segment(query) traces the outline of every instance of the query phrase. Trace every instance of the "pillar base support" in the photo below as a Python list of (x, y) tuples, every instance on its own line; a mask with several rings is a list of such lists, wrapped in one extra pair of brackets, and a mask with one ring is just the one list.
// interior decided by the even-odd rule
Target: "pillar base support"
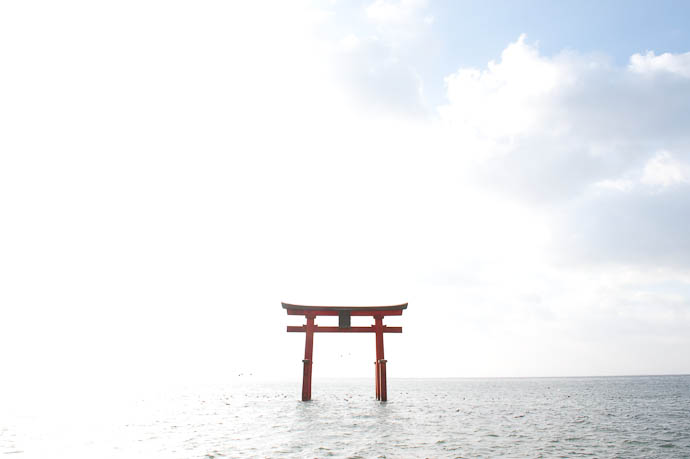
[(303, 376), (302, 397), (302, 401), (311, 401), (311, 388), (312, 366), (312, 361), (309, 359), (303, 359)]
[(387, 360), (383, 359), (379, 359), (377, 362), (377, 381), (378, 385), (377, 388), (377, 399), (383, 402), (387, 401), (387, 383), (386, 368)]

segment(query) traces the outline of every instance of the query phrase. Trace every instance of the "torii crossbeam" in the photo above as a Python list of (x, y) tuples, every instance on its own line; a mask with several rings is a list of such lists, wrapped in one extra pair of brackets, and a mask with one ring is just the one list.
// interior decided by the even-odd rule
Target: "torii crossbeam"
[[(301, 326), (287, 326), (287, 332), (302, 332), (306, 333), (305, 349), (303, 373), (302, 400), (307, 401), (311, 400), (312, 360), (313, 350), (313, 333), (376, 333), (375, 383), (377, 400), (387, 401), (386, 361), (384, 356), (383, 333), (402, 333), (402, 327), (389, 327), (382, 324), (383, 317), (402, 315), (403, 310), (407, 308), (408, 303), (388, 306), (310, 306), (281, 303), (288, 315), (303, 315), (306, 319), (306, 324)], [(352, 316), (370, 316), (374, 318), (374, 325), (366, 327), (354, 327), (350, 325)], [(339, 323), (337, 327), (315, 325), (316, 316), (339, 316)]]

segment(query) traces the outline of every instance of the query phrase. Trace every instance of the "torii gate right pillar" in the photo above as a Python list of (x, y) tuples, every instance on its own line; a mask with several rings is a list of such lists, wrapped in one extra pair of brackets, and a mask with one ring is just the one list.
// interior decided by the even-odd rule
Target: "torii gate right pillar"
[(306, 314), (307, 323), (306, 328), (305, 351), (305, 355), (303, 361), (303, 376), (302, 397), (302, 401), (307, 401), (311, 400), (312, 363), (313, 355), (313, 350), (314, 320), (314, 316), (310, 314)]
[(375, 369), (376, 399), (382, 401), (387, 401), (386, 361), (384, 355), (383, 326), (382, 321), (384, 316), (374, 316), (375, 321), (376, 353)]

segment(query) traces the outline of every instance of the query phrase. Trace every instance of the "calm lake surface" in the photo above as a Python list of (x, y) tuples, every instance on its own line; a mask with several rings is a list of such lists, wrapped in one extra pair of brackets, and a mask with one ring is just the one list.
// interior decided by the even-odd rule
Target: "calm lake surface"
[(0, 416), (0, 452), (4, 457), (172, 458), (272, 457), (578, 457), (582, 456), (631, 458), (690, 457), (690, 376), (502, 379), (389, 379), (389, 403), (374, 401), (373, 381), (367, 379), (317, 380), (313, 384), (313, 402), (300, 403), (300, 383), (240, 383), (228, 385), (162, 389), (119, 398), (106, 394), (72, 395), (51, 408), (35, 407), (25, 410), (16, 406)]

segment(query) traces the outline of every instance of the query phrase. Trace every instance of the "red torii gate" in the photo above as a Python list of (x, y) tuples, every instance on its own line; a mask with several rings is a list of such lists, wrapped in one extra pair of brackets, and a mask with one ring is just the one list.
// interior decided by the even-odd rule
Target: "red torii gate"
[[(383, 316), (402, 315), (403, 310), (407, 308), (408, 303), (388, 306), (310, 306), (281, 303), (288, 315), (301, 315), (305, 316), (307, 323), (301, 326), (287, 326), (287, 332), (306, 332), (302, 393), (302, 401), (311, 401), (312, 360), (313, 350), (313, 333), (376, 333), (376, 353), (375, 370), (376, 400), (387, 401), (386, 361), (384, 356), (383, 333), (402, 333), (402, 327), (389, 327), (382, 324)], [(372, 316), (375, 321), (374, 325), (366, 327), (351, 327), (351, 316)], [(316, 316), (339, 316), (339, 323), (337, 327), (315, 325)]]

